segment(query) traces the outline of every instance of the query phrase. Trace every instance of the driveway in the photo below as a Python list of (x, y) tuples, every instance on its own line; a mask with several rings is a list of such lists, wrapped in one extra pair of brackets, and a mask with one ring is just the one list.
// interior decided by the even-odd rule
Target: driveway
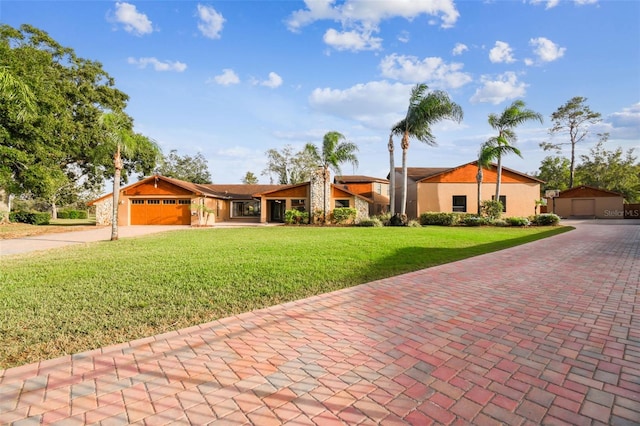
[(630, 222), (576, 222), (574, 231), (513, 248), (386, 279), (157, 336), (15, 368), (0, 371), (0, 422), (20, 424), (134, 424), (361, 425), (431, 424), (516, 425), (640, 425), (640, 225)]

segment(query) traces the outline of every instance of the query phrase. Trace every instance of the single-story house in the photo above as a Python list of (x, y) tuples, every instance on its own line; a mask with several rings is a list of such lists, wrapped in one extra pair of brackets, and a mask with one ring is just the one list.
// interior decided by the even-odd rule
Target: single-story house
[[(122, 188), (119, 195), (118, 216), (119, 225), (165, 225), (169, 224), (198, 226), (211, 225), (217, 222), (252, 222), (257, 223), (284, 222), (286, 210), (295, 209), (308, 212), (323, 211), (323, 205), (328, 216), (335, 207), (354, 207), (357, 211), (357, 220), (368, 218), (370, 200), (348, 190), (332, 184), (328, 176), (322, 178), (322, 170), (318, 170), (309, 182), (293, 185), (197, 184), (159, 175), (154, 175)], [(113, 194), (108, 194), (88, 203), (96, 208), (96, 222), (101, 225), (111, 224)]]
[[(478, 200), (477, 191), (477, 161), (473, 161), (453, 168), (415, 168), (411, 167), (407, 169), (407, 203), (406, 213), (409, 219), (418, 218), (423, 212), (459, 212), (476, 213)], [(504, 207), (503, 216), (510, 217), (520, 216), (525, 217), (535, 214), (536, 201), (540, 199), (540, 185), (543, 181), (523, 173), (502, 166), (502, 173), (500, 199)], [(481, 186), (481, 200), (490, 200), (494, 198), (497, 175), (497, 166), (493, 164), (483, 170), (483, 180)], [(402, 196), (402, 168), (395, 168), (395, 211), (399, 213)]]
[(609, 219), (621, 219), (625, 217), (624, 199), (623, 195), (618, 193), (598, 188), (583, 185), (558, 192), (557, 197), (549, 198), (547, 202), (547, 211), (554, 213), (563, 218), (575, 217)]
[(375, 216), (380, 215), (389, 211), (390, 202), (389, 195), (389, 181), (385, 179), (359, 175), (343, 175), (334, 177), (334, 184), (339, 187), (372, 200), (369, 210), (369, 216)]

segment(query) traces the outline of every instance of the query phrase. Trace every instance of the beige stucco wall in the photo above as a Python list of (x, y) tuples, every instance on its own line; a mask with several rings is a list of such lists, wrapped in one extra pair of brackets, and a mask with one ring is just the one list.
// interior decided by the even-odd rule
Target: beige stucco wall
[[(456, 195), (465, 195), (467, 199), (467, 213), (477, 213), (477, 184), (473, 183), (421, 183), (417, 184), (416, 217), (425, 212), (453, 212), (452, 197)], [(502, 183), (500, 194), (506, 196), (507, 211), (503, 213), (503, 217), (527, 217), (535, 213), (535, 202), (540, 196), (540, 188), (538, 183)], [(482, 187), (481, 200), (490, 200), (495, 193), (495, 183), (484, 183)]]
[(577, 215), (573, 210), (573, 200), (593, 200), (595, 207), (595, 217), (602, 219), (620, 219), (624, 218), (624, 214), (623, 197), (578, 197), (574, 198), (557, 198), (548, 202), (548, 211), (552, 213), (552, 211), (561, 217), (566, 218)]

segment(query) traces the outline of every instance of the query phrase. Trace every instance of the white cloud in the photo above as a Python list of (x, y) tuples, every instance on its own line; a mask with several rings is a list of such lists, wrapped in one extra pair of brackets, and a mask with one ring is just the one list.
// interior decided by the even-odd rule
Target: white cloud
[(343, 90), (327, 88), (316, 88), (309, 97), (309, 104), (313, 110), (347, 120), (354, 120), (370, 128), (387, 130), (394, 124), (401, 119), (406, 110), (412, 84), (390, 83), (386, 81), (375, 81), (363, 84), (359, 84)]
[(150, 34), (153, 30), (152, 22), (148, 19), (146, 15), (137, 11), (136, 6), (125, 2), (117, 2), (115, 8), (115, 21), (123, 25), (126, 31), (138, 35)]
[(530, 3), (535, 5), (538, 4), (546, 4), (545, 10), (546, 9), (550, 9), (555, 7), (559, 4), (559, 0), (531, 0)]
[(487, 102), (495, 105), (507, 100), (525, 96), (527, 84), (519, 82), (515, 73), (511, 72), (506, 72), (495, 79), (485, 76), (481, 76), (482, 87), (476, 90), (470, 101), (472, 103), (483, 103)]
[(260, 83), (263, 87), (264, 86), (271, 88), (276, 88), (282, 85), (283, 80), (282, 79), (278, 74), (274, 72), (270, 72), (268, 80), (264, 81)]
[[(538, 57), (541, 62), (551, 62), (556, 60), (562, 57), (566, 51), (566, 48), (560, 47), (556, 44), (550, 40), (544, 37), (538, 37), (530, 40), (529, 44), (534, 47), (534, 52)], [(529, 60), (524, 61), (528, 65), (534, 64)]]
[[(602, 130), (610, 133), (612, 139), (628, 139), (638, 141), (638, 136), (640, 133), (640, 102), (624, 109), (620, 112), (615, 112), (606, 117), (602, 124), (605, 128)], [(640, 143), (635, 147), (640, 150)]]
[(205, 37), (213, 39), (218, 39), (221, 37), (221, 33), (225, 20), (222, 14), (218, 13), (213, 7), (199, 4), (197, 6), (199, 21), (197, 26), (200, 31)]
[(593, 4), (595, 4), (599, 1), (597, 0), (574, 0), (574, 3), (579, 6)]
[[(214, 77), (213, 80), (215, 83), (226, 86), (234, 84), (239, 84), (240, 80), (236, 73), (231, 69), (223, 69), (223, 73)], [(209, 79), (208, 82), (212, 82)]]
[[(297, 32), (303, 27), (319, 20), (330, 20), (341, 23), (343, 31), (330, 30), (324, 35), (325, 42), (334, 42), (331, 46), (352, 50), (359, 45), (362, 46), (362, 50), (377, 50), (381, 44), (381, 39), (372, 38), (371, 34), (379, 30), (378, 26), (381, 21), (398, 17), (411, 20), (423, 14), (439, 18), (443, 28), (451, 28), (460, 16), (452, 0), (410, 0), (376, 1), (346, 0), (342, 3), (336, 4), (335, 0), (305, 0), (306, 8), (298, 10), (292, 13), (287, 21), (287, 25), (290, 31)], [(368, 42), (362, 44), (363, 40)]]
[(381, 49), (381, 43), (382, 39), (371, 36), (371, 32), (364, 32), (356, 30), (339, 32), (333, 28), (326, 31), (323, 37), (323, 41), (328, 45), (340, 51), (347, 50), (353, 51), (372, 50), (377, 50)]
[(417, 57), (393, 54), (382, 59), (380, 66), (383, 76), (410, 83), (425, 82), (430, 85), (442, 88), (458, 88), (470, 82), (472, 79), (469, 74), (462, 72), (463, 64), (459, 63), (453, 63), (447, 64), (441, 58), (435, 57), (427, 57), (420, 61)]
[(129, 56), (128, 61), (129, 64), (137, 65), (140, 68), (144, 69), (149, 65), (153, 67), (155, 71), (169, 71), (182, 72), (187, 69), (187, 65), (178, 61), (173, 62), (171, 61), (161, 61), (156, 58), (152, 57), (144, 57), (137, 59)]
[(464, 52), (468, 50), (468, 46), (462, 43), (456, 43), (452, 51), (452, 54), (455, 56), (461, 55)]
[(512, 50), (508, 43), (500, 41), (496, 41), (495, 47), (491, 49), (489, 54), (489, 58), (492, 63), (511, 63), (515, 61), (512, 54)]
[(403, 31), (397, 36), (397, 40), (401, 42), (402, 43), (408, 43), (410, 40), (410, 36), (408, 32), (407, 31)]

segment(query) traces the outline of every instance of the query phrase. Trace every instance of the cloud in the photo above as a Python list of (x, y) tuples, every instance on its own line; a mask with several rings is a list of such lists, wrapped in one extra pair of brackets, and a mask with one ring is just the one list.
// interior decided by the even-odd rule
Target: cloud
[(489, 58), (492, 63), (511, 63), (515, 61), (512, 55), (512, 50), (508, 43), (500, 41), (496, 41), (495, 47), (491, 49), (489, 54)]
[(371, 32), (361, 32), (356, 30), (339, 32), (333, 28), (326, 31), (323, 37), (323, 41), (328, 45), (340, 51), (348, 50), (352, 51), (375, 50), (381, 50), (382, 38), (372, 37)]
[(187, 69), (187, 65), (178, 61), (173, 62), (171, 61), (161, 61), (153, 57), (144, 57), (137, 59), (129, 56), (128, 61), (129, 64), (137, 65), (140, 68), (145, 69), (148, 65), (153, 66), (155, 71), (169, 71), (182, 72)]
[(462, 72), (463, 64), (459, 63), (453, 63), (447, 64), (441, 58), (435, 57), (427, 57), (420, 61), (417, 57), (393, 54), (382, 59), (380, 66), (383, 76), (408, 83), (425, 82), (436, 87), (445, 88), (458, 88), (472, 81), (470, 74)]
[(452, 54), (455, 56), (461, 55), (464, 52), (468, 50), (468, 46), (467, 46), (464, 44), (460, 43), (456, 43), (452, 51)]
[(218, 13), (213, 7), (199, 4), (197, 6), (198, 16), (200, 20), (197, 26), (200, 31), (205, 37), (213, 39), (218, 39), (221, 37), (221, 33), (225, 20), (222, 14)]
[[(363, 50), (376, 50), (381, 43), (380, 39), (372, 38), (371, 34), (379, 30), (378, 26), (381, 21), (398, 17), (411, 20), (423, 14), (439, 18), (442, 28), (451, 28), (460, 16), (452, 0), (410, 0), (376, 1), (346, 0), (338, 5), (334, 0), (305, 0), (306, 8), (295, 11), (290, 15), (286, 23), (289, 30), (293, 32), (299, 32), (303, 27), (320, 20), (329, 20), (338, 22), (343, 26), (343, 31), (329, 30), (333, 33), (326, 32), (324, 38), (326, 42), (333, 41), (332, 46), (353, 46), (348, 49), (352, 50), (359, 45), (353, 40), (344, 40), (344, 38), (352, 38), (359, 39)], [(361, 42), (368, 39), (368, 43)]]
[(309, 95), (309, 106), (315, 111), (347, 120), (354, 120), (369, 128), (387, 130), (394, 124), (401, 119), (406, 110), (412, 84), (392, 83), (383, 80), (356, 85), (343, 90), (328, 88), (317, 88)]
[(410, 35), (407, 31), (403, 31), (397, 36), (397, 40), (401, 42), (402, 43), (408, 43), (410, 40)]
[(282, 85), (283, 81), (281, 77), (276, 73), (275, 72), (271, 72), (270, 71), (268, 80), (264, 81), (260, 83), (263, 87), (264, 86), (271, 88), (276, 88)]
[(622, 110), (622, 111), (613, 113), (606, 117), (602, 124), (605, 128), (604, 131), (609, 132), (612, 139), (628, 139), (637, 141), (640, 133), (640, 102)]
[[(226, 86), (234, 84), (239, 84), (240, 80), (236, 73), (231, 69), (223, 69), (223, 73), (214, 77), (213, 82), (217, 83), (217, 84)], [(213, 80), (208, 80), (207, 82), (211, 82)]]
[(530, 3), (535, 5), (540, 4), (546, 3), (546, 5), (545, 9), (547, 9), (547, 10), (555, 7), (559, 4), (559, 0), (531, 0)]
[(495, 79), (485, 76), (481, 76), (482, 87), (476, 90), (470, 101), (472, 103), (483, 103), (487, 102), (495, 105), (507, 100), (525, 96), (527, 84), (518, 81), (516, 74), (512, 72), (506, 72)]
[(152, 22), (148, 19), (146, 15), (138, 12), (135, 5), (123, 2), (117, 2), (115, 8), (115, 21), (118, 23), (123, 24), (125, 31), (138, 35), (150, 34), (153, 30)]
[[(534, 52), (537, 56), (540, 62), (551, 62), (556, 60), (562, 57), (566, 51), (566, 48), (559, 46), (548, 39), (543, 37), (530, 39), (529, 44), (534, 47)], [(527, 59), (524, 62), (528, 65), (533, 65), (534, 61)]]

